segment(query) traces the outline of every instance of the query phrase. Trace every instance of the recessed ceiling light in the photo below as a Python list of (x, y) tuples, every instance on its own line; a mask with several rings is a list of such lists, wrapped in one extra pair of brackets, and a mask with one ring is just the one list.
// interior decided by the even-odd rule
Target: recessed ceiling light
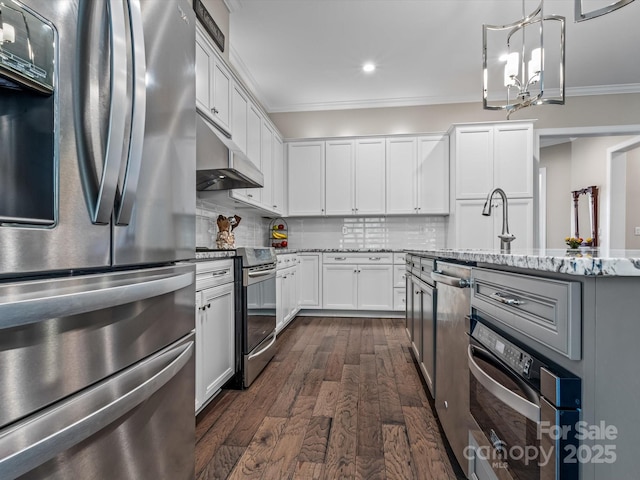
[(362, 68), (364, 72), (369, 73), (373, 72), (374, 71), (376, 67), (373, 63), (369, 62), (370, 63), (365, 63)]

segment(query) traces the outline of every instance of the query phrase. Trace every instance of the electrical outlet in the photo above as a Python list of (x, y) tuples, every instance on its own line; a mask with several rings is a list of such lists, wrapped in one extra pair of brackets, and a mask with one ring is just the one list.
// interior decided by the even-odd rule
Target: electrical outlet
[(347, 235), (348, 234), (348, 230), (346, 225), (343, 225), (342, 229), (342, 233), (343, 235)]
[(635, 227), (634, 231), (634, 235), (636, 236), (640, 236), (640, 227)]

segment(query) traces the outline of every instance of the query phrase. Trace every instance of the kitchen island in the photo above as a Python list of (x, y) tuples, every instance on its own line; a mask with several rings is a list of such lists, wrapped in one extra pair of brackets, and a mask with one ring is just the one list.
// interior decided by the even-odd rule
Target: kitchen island
[(514, 250), (510, 255), (492, 250), (463, 250), (432, 249), (423, 251), (407, 250), (406, 253), (435, 259), (436, 263), (445, 261), (464, 263), (472, 267), (470, 314), (482, 316), (523, 346), (580, 378), (582, 382), (580, 418), (589, 434), (580, 440), (579, 450), (580, 478), (592, 480), (607, 478), (637, 478), (637, 447), (640, 443), (640, 424), (637, 413), (637, 399), (640, 392), (640, 379), (637, 373), (638, 353), (640, 297), (640, 251), (567, 252), (563, 250)]

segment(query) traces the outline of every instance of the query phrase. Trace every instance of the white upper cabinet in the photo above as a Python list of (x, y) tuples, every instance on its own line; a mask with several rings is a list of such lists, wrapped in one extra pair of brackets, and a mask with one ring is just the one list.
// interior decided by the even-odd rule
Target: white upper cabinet
[(486, 195), (493, 187), (493, 126), (489, 125), (467, 126), (455, 128), (455, 148), (456, 176), (455, 180), (456, 188), (456, 198), (479, 198)]
[(391, 214), (417, 214), (418, 153), (417, 148), (417, 139), (413, 137), (399, 137), (397, 138), (387, 138), (386, 143), (386, 213)]
[[(248, 108), (247, 135), (247, 155), (250, 161), (266, 176), (262, 167), (262, 128), (263, 122), (261, 113), (251, 101)], [(256, 188), (248, 188), (246, 191), (246, 197), (253, 202), (261, 202), (262, 193), (262, 189)]]
[(449, 137), (446, 135), (418, 136), (418, 171), (415, 177), (417, 182), (417, 206), (419, 214), (449, 214)]
[(199, 27), (196, 30), (196, 104), (200, 111), (213, 120), (225, 130), (230, 131), (231, 109), (231, 91), (232, 77), (225, 64), (216, 56), (214, 48)]
[(335, 140), (333, 141), (327, 141), (325, 145), (326, 177), (326, 186), (325, 203), (327, 215), (351, 215), (355, 213), (355, 142), (352, 140)]
[(267, 123), (263, 121), (262, 125), (261, 142), (262, 140), (261, 159), (261, 168), (264, 178), (264, 185), (261, 194), (261, 201), (265, 207), (270, 209), (273, 204), (273, 132)]
[(284, 155), (284, 146), (282, 141), (274, 132), (273, 143), (273, 166), (272, 170), (273, 174), (273, 180), (272, 184), (273, 188), (272, 206), (271, 209), (278, 214), (285, 214), (285, 178)]
[(454, 151), (456, 174), (456, 198), (463, 199), (480, 198), (487, 195), (493, 188), (499, 187), (503, 189), (509, 198), (533, 196), (533, 125), (529, 122), (515, 122), (506, 124), (455, 126), (454, 131)]
[(368, 138), (356, 140), (355, 171), (355, 214), (359, 215), (374, 214), (385, 214), (385, 187), (386, 183), (385, 174), (385, 138)]
[(232, 117), (231, 124), (232, 140), (245, 155), (247, 154), (247, 141), (248, 101), (246, 93), (243, 90), (241, 86), (234, 82), (232, 94)]
[(297, 142), (288, 144), (288, 190), (289, 194), (288, 205), (289, 216), (317, 216), (324, 215), (325, 203), (325, 141), (314, 141), (312, 142)]
[(449, 214), (449, 160), (448, 135), (431, 135), (429, 136), (387, 138), (386, 149), (386, 214)]
[(496, 125), (494, 132), (494, 156), (493, 171), (494, 187), (501, 187), (507, 194), (508, 198), (517, 197), (533, 197), (533, 125), (529, 123), (516, 123), (514, 124)]

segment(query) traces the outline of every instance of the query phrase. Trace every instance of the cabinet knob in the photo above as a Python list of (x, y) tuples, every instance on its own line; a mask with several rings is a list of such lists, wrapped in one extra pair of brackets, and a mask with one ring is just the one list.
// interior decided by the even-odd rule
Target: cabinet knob
[(252, 194), (248, 194), (246, 195), (250, 198), (253, 198), (253, 195)]
[(209, 304), (211, 303), (207, 304), (206, 308), (210, 308), (209, 309), (211, 308), (211, 304)]
[(217, 108), (213, 107), (212, 111), (214, 112), (212, 113), (218, 114), (219, 112), (219, 110)]

